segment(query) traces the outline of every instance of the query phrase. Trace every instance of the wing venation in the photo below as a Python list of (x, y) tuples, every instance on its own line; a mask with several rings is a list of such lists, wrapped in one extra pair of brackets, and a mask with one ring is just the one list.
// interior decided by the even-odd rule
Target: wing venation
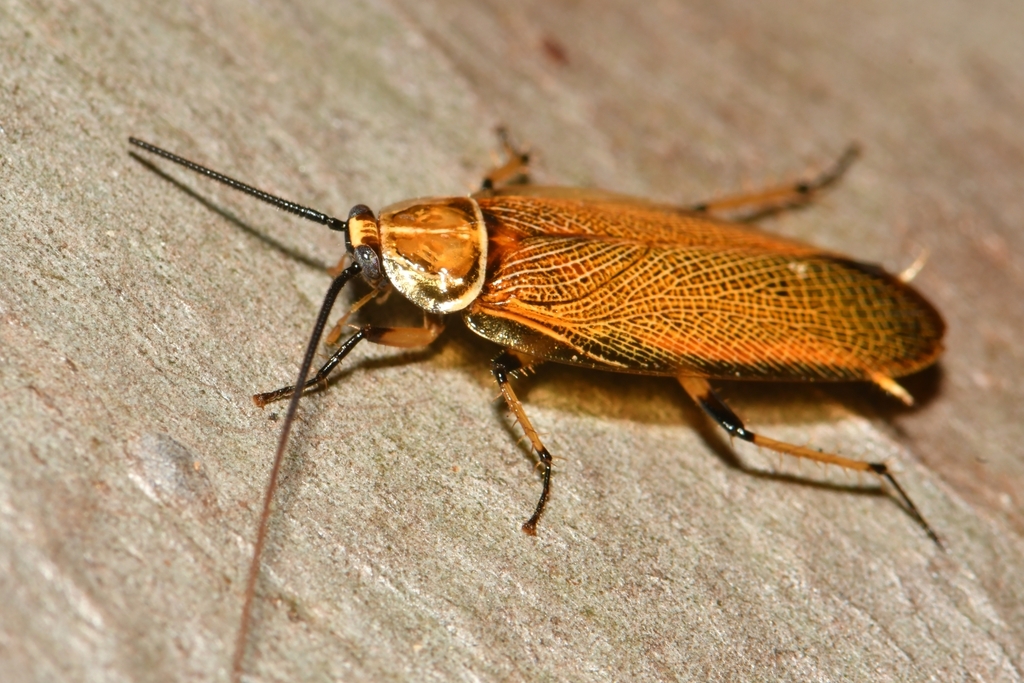
[(526, 197), (499, 197), (481, 204), (492, 237), (486, 286), (466, 317), (475, 329), (500, 329), (503, 321), (558, 341), (542, 354), (554, 360), (653, 374), (691, 373), (714, 378), (811, 379), (867, 379), (872, 372), (898, 377), (930, 364), (941, 350), (942, 320), (916, 291), (880, 269), (754, 230), (644, 206)]

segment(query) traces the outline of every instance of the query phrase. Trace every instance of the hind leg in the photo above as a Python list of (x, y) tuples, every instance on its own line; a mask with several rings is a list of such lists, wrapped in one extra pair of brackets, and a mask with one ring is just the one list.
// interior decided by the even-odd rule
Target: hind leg
[(908, 512), (923, 528), (929, 537), (941, 547), (941, 541), (884, 463), (864, 462), (829, 453), (822, 452), (764, 437), (747, 429), (738, 416), (719, 399), (706, 379), (697, 377), (679, 377), (678, 380), (690, 397), (714, 420), (731, 435), (777, 452), (826, 464), (836, 465), (846, 469), (873, 473), (887, 482), (896, 492)]

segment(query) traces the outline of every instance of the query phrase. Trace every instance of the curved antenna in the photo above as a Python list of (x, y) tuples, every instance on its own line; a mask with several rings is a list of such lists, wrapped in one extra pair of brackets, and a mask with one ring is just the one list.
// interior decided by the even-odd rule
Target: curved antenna
[[(240, 682), (250, 627), (252, 608), (267, 536), (269, 519), (284, 457), (303, 391), (298, 389), (293, 392), (287, 408), (263, 502), (253, 553), (245, 587), (243, 607), (232, 663), (231, 680)], [(335, 218), (310, 208), (268, 193), (134, 137), (129, 137), (130, 144), (233, 188), (280, 209), (335, 230), (344, 232), (348, 243), (348, 221)], [(317, 347), (336, 299), (347, 282), (363, 271), (358, 261), (347, 267), (332, 281), (322, 304), (300, 368), (295, 387), (304, 387), (310, 371)], [(343, 356), (365, 337), (361, 330), (347, 340), (335, 356)]]
[(129, 137), (129, 143), (142, 149), (224, 184), (283, 210), (311, 221), (325, 225), (333, 230), (344, 232), (347, 228), (347, 221), (338, 219), (318, 211), (276, 196), (217, 172), (151, 144), (133, 137)]
[[(253, 600), (261, 566), (261, 558), (265, 545), (271, 509), (286, 448), (301, 396), (322, 334), (334, 303), (345, 284), (362, 270), (360, 263), (353, 263), (333, 280), (326, 294), (305, 352), (296, 383), (287, 409), (264, 498), (255, 544), (245, 588), (243, 610), (232, 663), (232, 681), (241, 681), (242, 665), (247, 645)], [(345, 342), (349, 349), (363, 338), (361, 334), (357, 334)]]

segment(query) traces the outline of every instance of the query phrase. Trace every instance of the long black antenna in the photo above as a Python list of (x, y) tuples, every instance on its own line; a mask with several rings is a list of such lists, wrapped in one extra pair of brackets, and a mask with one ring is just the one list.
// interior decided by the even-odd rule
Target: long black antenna
[[(232, 681), (241, 681), (243, 660), (245, 655), (251, 619), (251, 611), (260, 572), (262, 554), (265, 546), (271, 509), (287, 445), (305, 383), (310, 371), (316, 350), (332, 308), (337, 297), (346, 283), (362, 271), (360, 263), (353, 263), (334, 279), (326, 294), (306, 349), (303, 361), (287, 409), (264, 498), (252, 557), (245, 588), (243, 609), (233, 657), (231, 676)], [(363, 338), (361, 331), (347, 341), (342, 347), (349, 350)]]
[[(299, 402), (321, 337), (332, 308), (344, 285), (363, 270), (359, 262), (350, 265), (334, 278), (326, 294), (305, 352), (292, 395), (287, 408), (263, 501), (253, 552), (245, 586), (243, 608), (232, 661), (231, 680), (240, 683), (243, 671), (243, 662), (247, 647), (253, 604), (260, 572), (262, 555), (266, 544), (270, 514), (289, 438), (296, 416)], [(241, 182), (136, 138), (129, 137), (131, 144), (288, 212), (339, 231), (347, 232), (347, 222), (271, 194)], [(365, 337), (361, 330), (347, 340), (335, 356), (340, 359)]]
[(217, 172), (151, 144), (133, 137), (129, 137), (130, 144), (134, 145), (148, 152), (152, 153), (249, 195), (283, 210), (328, 227), (333, 230), (342, 231), (347, 230), (347, 221), (338, 219), (310, 208), (276, 196)]

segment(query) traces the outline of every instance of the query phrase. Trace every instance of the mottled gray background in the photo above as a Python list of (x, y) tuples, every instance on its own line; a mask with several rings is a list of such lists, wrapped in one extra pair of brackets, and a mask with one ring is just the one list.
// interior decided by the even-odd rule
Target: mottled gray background
[[(724, 386), (729, 402), (764, 434), (868, 459), (890, 458), (902, 467), (901, 480), (950, 548), (943, 554), (874, 482), (739, 447), (736, 455), (672, 382), (547, 368), (521, 385), (530, 415), (560, 457), (553, 498), (537, 539), (519, 532), (540, 485), (487, 371), (494, 349), (454, 324), (432, 351), (411, 355), (360, 347), (330, 391), (304, 402), (273, 521), (247, 665), (253, 680), (987, 680), (1020, 681), (1024, 667), (1024, 463), (1021, 459), (1024, 307), (1024, 5), (1019, 0), (904, 2), (440, 2), (226, 2), (156, 3), (5, 0), (0, 8), (0, 678), (6, 681), (225, 680), (255, 519), (280, 423), (248, 397), (291, 380), (341, 240), (329, 233), (161, 163), (178, 187), (129, 157), (125, 138), (137, 134), (278, 193), (342, 215), (357, 201), (376, 207), (415, 195), (467, 192), (489, 163), (499, 122), (536, 151), (535, 175), (541, 182), (598, 186), (681, 203), (793, 177), (828, 162), (853, 139), (866, 151), (847, 179), (812, 208), (772, 220), (768, 228), (899, 270), (927, 249), (931, 258), (916, 282), (949, 320), (948, 350), (939, 366), (905, 382), (921, 403), (908, 411), (870, 387)], [(402, 314), (373, 307), (375, 321)]]

